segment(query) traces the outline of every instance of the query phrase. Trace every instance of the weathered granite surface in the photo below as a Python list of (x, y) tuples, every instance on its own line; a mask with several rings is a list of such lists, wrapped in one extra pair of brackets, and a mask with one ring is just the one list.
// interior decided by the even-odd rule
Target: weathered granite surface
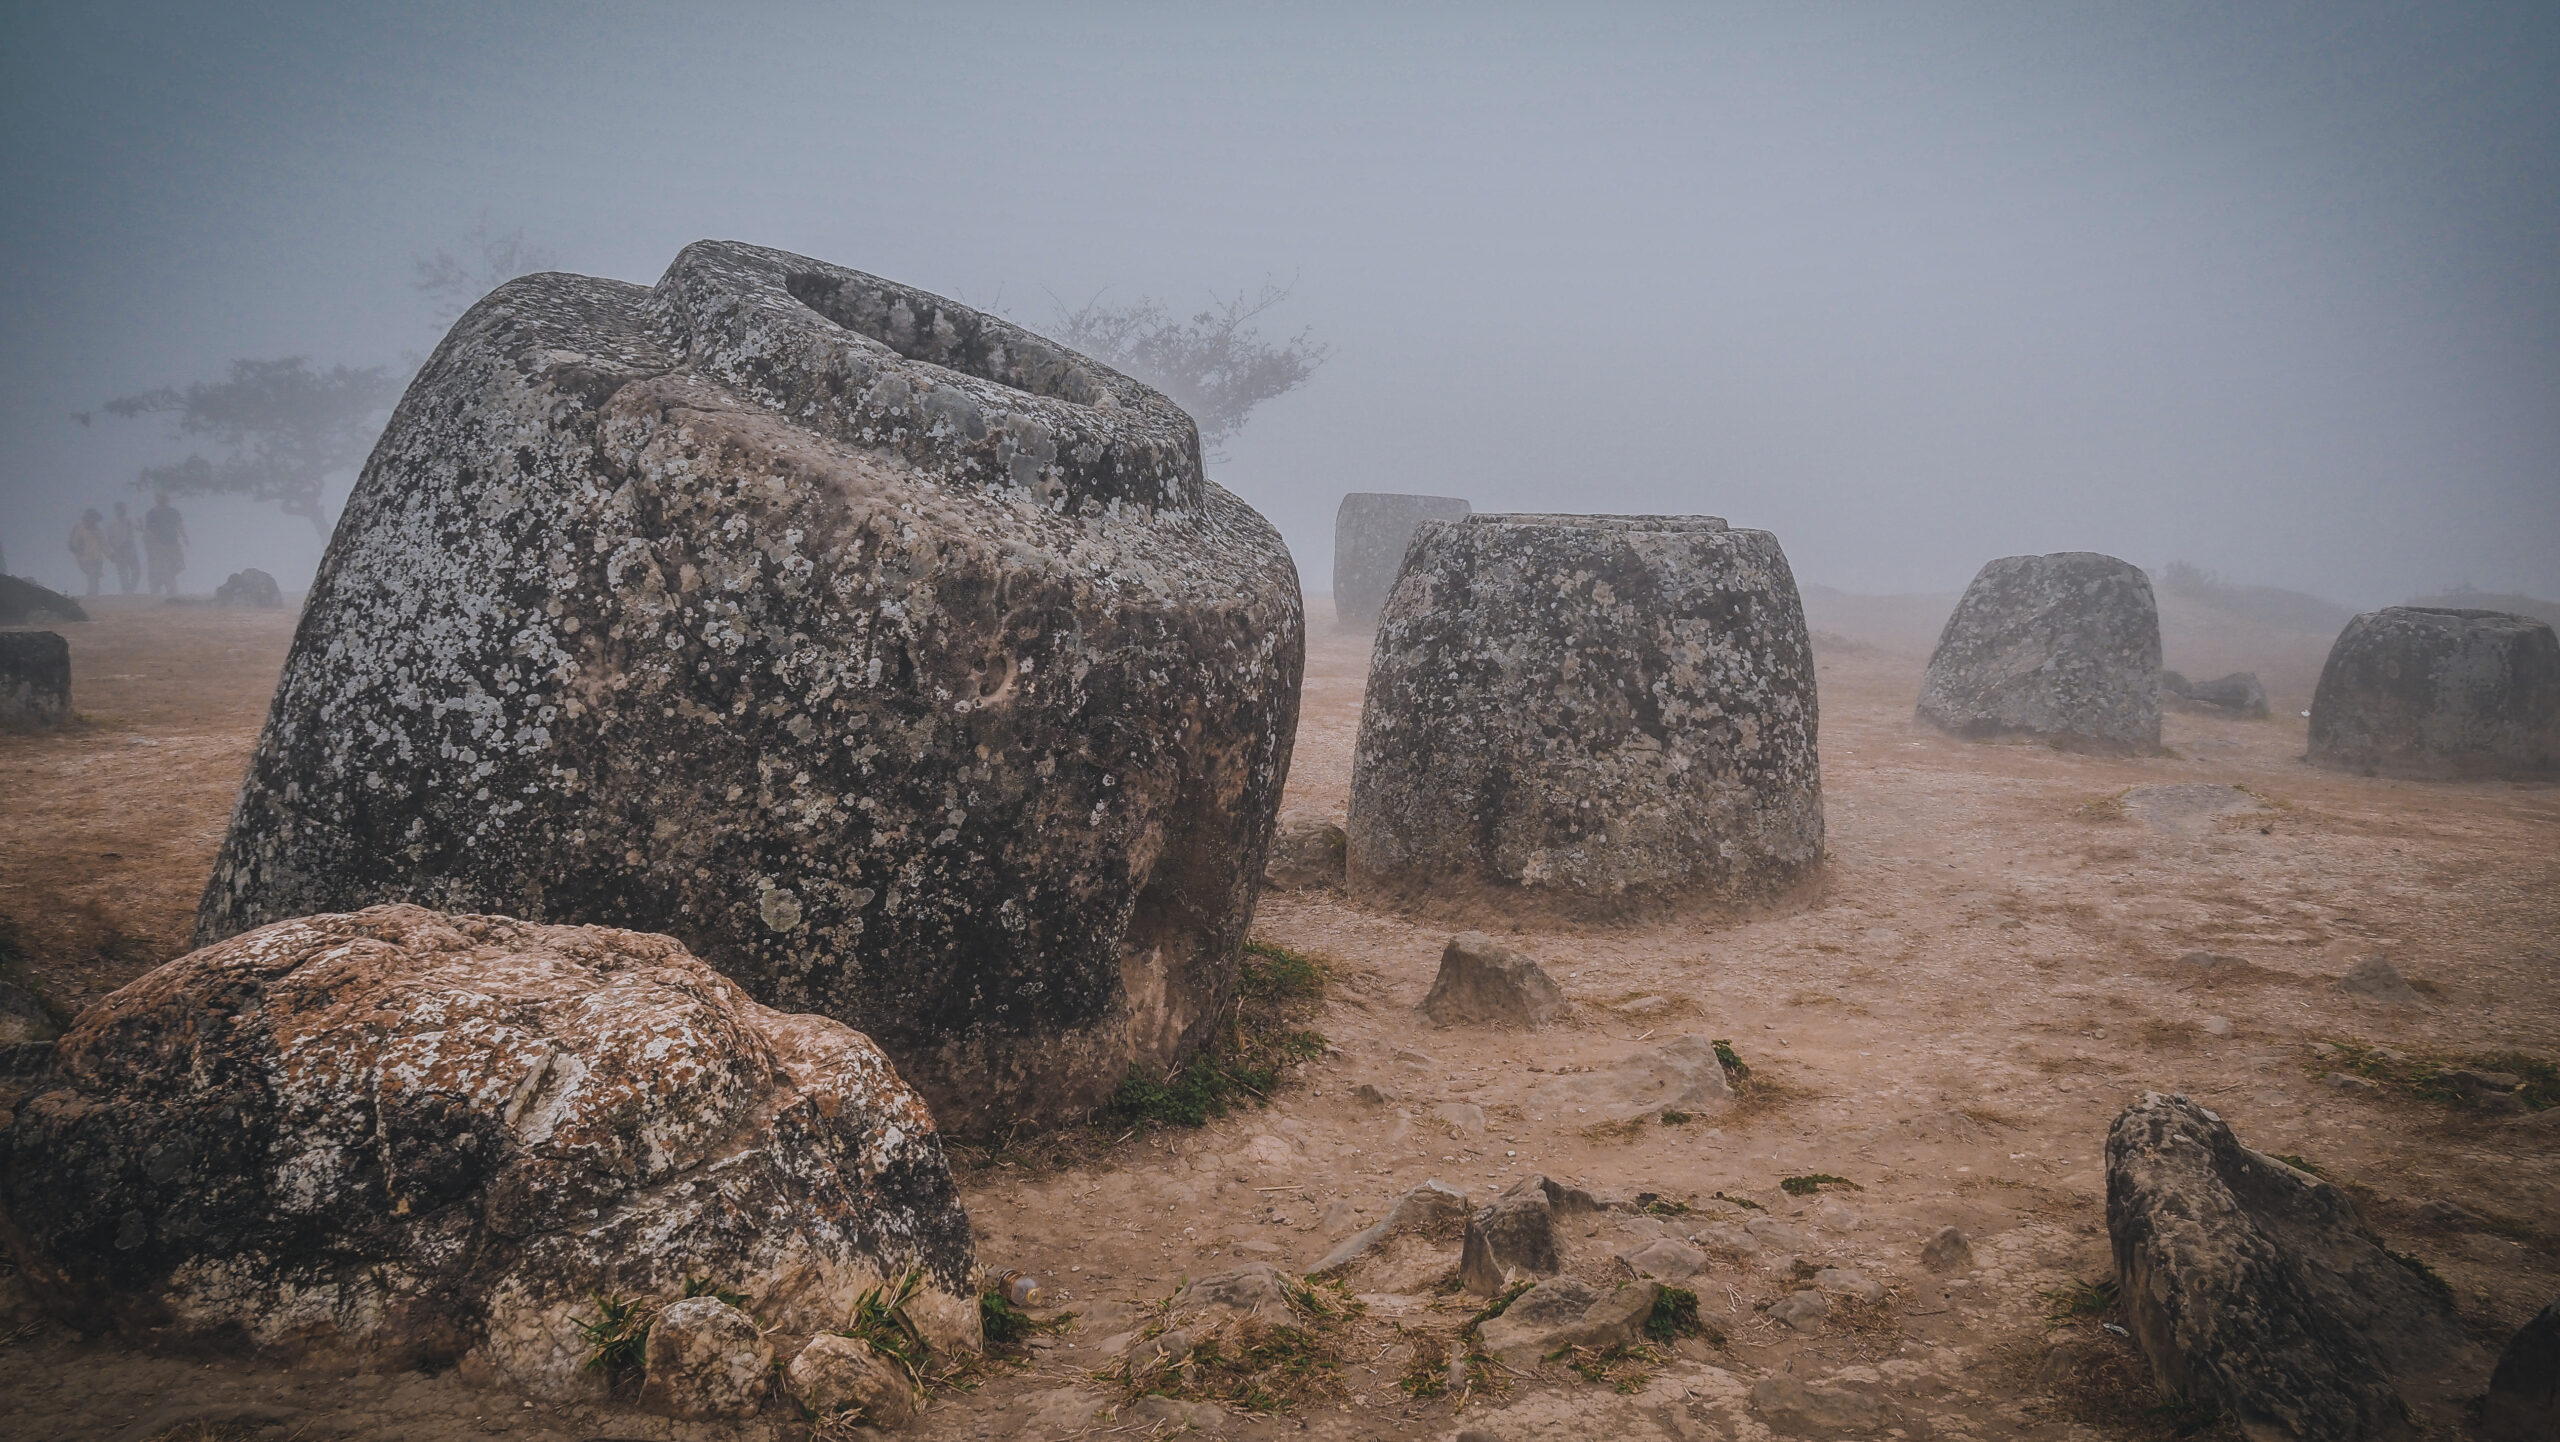
[(70, 647), (65, 637), (50, 631), (0, 631), (0, 731), (46, 731), (59, 729), (72, 716)]
[(780, 251), (711, 241), (687, 247), (654, 288), (554, 273), (510, 281), (464, 315), (407, 392), (355, 490), (318, 575), (198, 920), (203, 942), (279, 918), (390, 901), (668, 932), (769, 1005), (856, 1020), (959, 1130), (1073, 1114), (1101, 1102), (1132, 1068), (1175, 1065), (1204, 1037), (1232, 992), (1294, 737), (1304, 626), (1294, 568), (1275, 529), (1202, 474), (1193, 423), (1155, 391), (1006, 323), (912, 288)]
[(929, 1112), (874, 1045), (843, 1023), (766, 1009), (666, 937), (603, 928), (543, 926), (396, 906), (274, 924), (163, 965), (84, 1012), (0, 1133), (0, 1235), (50, 1311), (79, 1323), (237, 1332), (267, 1347), (331, 1341), (403, 1366), (439, 1366), (474, 1356), (511, 1383), (550, 1397), (590, 1391), (577, 1319), (594, 1317), (593, 1292), (672, 1304), (697, 1276), (744, 1294), (769, 1326), (803, 1332), (844, 1326), (862, 1289), (920, 1267), (927, 1283), (922, 1314), (943, 1346), (977, 1344), (972, 1237)]
[(2012, 736), (2037, 737), (2068, 749), (2145, 755), (2160, 748), (2161, 645), (2156, 602), (2146, 573), (2127, 562), (2094, 552), (1999, 558), (1983, 566), (1950, 616), (1925, 673), (1917, 711), (1920, 720), (1960, 736), (1978, 739)]
[(2219, 1117), (2185, 1097), (2147, 1093), (2118, 1117), (2109, 1134), (2107, 1216), (2127, 1324), (2162, 1386), (2174, 1394), (2218, 1404), (2248, 1435), (2330, 1442), (2403, 1435), (2410, 1401), (2439, 1402), (2462, 1389), (2451, 1376), (2476, 1360), (2444, 1297), (2373, 1241), (2350, 1198), (2333, 1185), (2244, 1147)]
[(1814, 673), (1802, 608), (1789, 566), (1774, 536), (1707, 517), (1487, 515), (1422, 526), (1379, 626), (1355, 756), (1347, 832), (1349, 881), (1355, 892), (1413, 899), (1489, 893), (1570, 911), (1603, 912), (1694, 899), (1728, 902), (1762, 898), (1808, 878), (1821, 857), (1823, 836)]
[(2392, 607), (2354, 617), (2333, 644), (2316, 690), (2310, 716), (2308, 760), (2327, 766), (2409, 778), (2530, 777), (2560, 773), (2560, 640), (2547, 622), (2502, 612), (2424, 607)]
[(1349, 628), (1375, 625), (1398, 575), (1414, 533), (1425, 520), (1461, 520), (1473, 511), (1469, 501), (1457, 498), (1387, 493), (1348, 493), (1338, 507), (1333, 576), (1333, 601), (1338, 624)]

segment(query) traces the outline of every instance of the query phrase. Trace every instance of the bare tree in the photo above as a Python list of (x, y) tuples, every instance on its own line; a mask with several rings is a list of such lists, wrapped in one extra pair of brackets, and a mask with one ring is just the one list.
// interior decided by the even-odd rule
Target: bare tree
[(1197, 425), (1204, 451), (1215, 458), (1242, 428), (1254, 407), (1305, 384), (1330, 351), (1305, 330), (1279, 344), (1265, 339), (1254, 322), (1288, 298), (1293, 288), (1266, 281), (1258, 291), (1222, 301), (1213, 295), (1211, 306), (1183, 321), (1152, 298), (1117, 306), (1105, 305), (1098, 294), (1075, 311), (1059, 305), (1057, 339), (1158, 388), (1190, 414)]
[(236, 495), (277, 503), (286, 514), (305, 517), (325, 540), (329, 523), (323, 489), (330, 475), (360, 467), (378, 434), (401, 381), (388, 367), (312, 369), (301, 356), (270, 361), (234, 360), (225, 379), (158, 389), (105, 402), (104, 411), (128, 419), (154, 414), (171, 416), (172, 435), (209, 442), (223, 452), (212, 460), (197, 452), (177, 464), (143, 470), (136, 487), (185, 495)]
[(522, 227), (502, 234), (492, 234), (485, 211), (466, 238), (462, 256), (441, 248), (433, 254), (414, 257), (413, 289), (429, 297), (434, 304), (436, 325), (446, 327), (496, 286), (522, 275), (556, 268), (559, 259), (548, 250), (526, 243)]

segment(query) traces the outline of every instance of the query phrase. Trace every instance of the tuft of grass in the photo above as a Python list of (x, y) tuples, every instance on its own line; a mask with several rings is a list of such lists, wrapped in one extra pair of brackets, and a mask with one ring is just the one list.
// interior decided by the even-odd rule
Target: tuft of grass
[(1243, 947), (1244, 960), (1240, 971), (1239, 994), (1245, 1001), (1284, 1004), (1321, 1002), (1331, 972), (1324, 960), (1268, 941), (1248, 940)]
[(2270, 1154), (2274, 1159), (2302, 1172), (2316, 1177), (2327, 1178), (2329, 1174), (2323, 1167), (2297, 1154)]
[(1607, 1385), (1621, 1395), (1639, 1392), (1651, 1378), (1650, 1368), (1666, 1360), (1663, 1354), (1646, 1344), (1615, 1344), (1604, 1350), (1572, 1346), (1550, 1356), (1547, 1360), (1563, 1360), (1570, 1370), (1589, 1380)]
[(1666, 1286), (1661, 1288), (1643, 1329), (1646, 1336), (1653, 1341), (1667, 1344), (1685, 1336), (1701, 1336), (1720, 1346), (1725, 1337), (1702, 1318), (1696, 1293), (1687, 1289)]
[(1729, 1039), (1713, 1039), (1711, 1043), (1721, 1065), (1732, 1080), (1748, 1080), (1752, 1074), (1751, 1068), (1736, 1053)]
[(2380, 1247), (2387, 1257), (2412, 1273), (2428, 1291), (2432, 1292), (2450, 1308), (2456, 1299), (2448, 1282), (2422, 1259), (2414, 1255), (2393, 1250), (2386, 1245)]
[(743, 1294), (726, 1289), (706, 1278), (698, 1277), (688, 1277), (684, 1284), (682, 1295), (686, 1299), (707, 1296), (716, 1298), (726, 1304), (743, 1312), (750, 1311), (747, 1299)]
[(1462, 1329), (1462, 1333), (1472, 1335), (1485, 1323), (1502, 1315), (1510, 1305), (1534, 1286), (1533, 1282), (1522, 1280), (1514, 1283), (1473, 1315)]
[(1754, 1211), (1765, 1210), (1760, 1204), (1746, 1197), (1733, 1196), (1719, 1190), (1713, 1193), (1714, 1199)]
[(1099, 1118), (1107, 1128), (1151, 1124), (1196, 1127), (1250, 1105), (1265, 1104), (1289, 1070), (1323, 1053), (1328, 1043), (1322, 1035), (1299, 1025), (1320, 1006), (1331, 969), (1320, 959), (1269, 942), (1249, 941), (1244, 947), (1236, 999), (1212, 1039), (1175, 1072), (1153, 1075), (1133, 1071), (1119, 1086)]
[(923, 1287), (922, 1271), (912, 1268), (896, 1280), (867, 1289), (857, 1298), (849, 1324), (837, 1334), (862, 1342), (905, 1372), (917, 1394), (922, 1395), (927, 1381), (930, 1350), (920, 1328), (906, 1309)]
[(999, 1288), (990, 1288), (980, 1293), (979, 1304), (983, 1336), (991, 1346), (1012, 1346), (1035, 1335), (1060, 1332), (1070, 1325), (1076, 1314), (1068, 1311), (1047, 1320), (1038, 1319), (1012, 1304)]
[(1155, 1365), (1142, 1365), (1134, 1356), (1097, 1377), (1118, 1388), (1126, 1401), (1149, 1395), (1212, 1402), (1258, 1414), (1291, 1412), (1310, 1402), (1335, 1400), (1349, 1395), (1340, 1378), (1343, 1342), (1364, 1309), (1340, 1284), (1318, 1283), (1289, 1289), (1291, 1321), (1275, 1323), (1252, 1317), (1230, 1317), (1190, 1335), (1186, 1352)]
[(1783, 1178), (1780, 1183), (1781, 1189), (1791, 1196), (1809, 1196), (1815, 1194), (1823, 1185), (1845, 1186), (1852, 1190), (1863, 1190), (1862, 1186), (1849, 1179), (1826, 1173), (1817, 1173)]
[(2061, 1321), (2102, 1317), (2114, 1311), (2119, 1299), (2117, 1279), (2110, 1276), (2072, 1282), (2060, 1288), (2043, 1289), (2038, 1294), (2048, 1302), (2048, 1320)]
[(1426, 1329), (1406, 1331), (1399, 1326), (1399, 1332), (1410, 1341), (1410, 1354), (1397, 1380), (1398, 1387), (1416, 1400), (1428, 1400), (1445, 1395), (1448, 1391), (1450, 1340), (1443, 1334)]
[(1686, 1125), (1696, 1119), (1693, 1113), (1673, 1108), (1666, 1108), (1660, 1115), (1660, 1120), (1663, 1125), (1670, 1126)]
[(2539, 1111), (2560, 1105), (2560, 1060), (2513, 1051), (2463, 1054), (2402, 1053), (2359, 1042), (2325, 1038), (2337, 1054), (2319, 1061), (2311, 1070), (2318, 1075), (2334, 1069), (2367, 1078), (2422, 1100), (2465, 1109), (2474, 1105), (2452, 1086), (2451, 1075), (2462, 1070), (2509, 1073), (2520, 1079), (2517, 1094), (2528, 1108)]
[(644, 1370), (646, 1341), (656, 1310), (654, 1303), (594, 1291), (589, 1295), (599, 1311), (593, 1320), (573, 1319), (589, 1351), (581, 1366), (583, 1371), (602, 1375), (610, 1387), (638, 1376)]
[(1690, 1215), (1694, 1209), (1686, 1202), (1649, 1193), (1639, 1193), (1635, 1199), (1639, 1214), (1667, 1217), (1680, 1217)]

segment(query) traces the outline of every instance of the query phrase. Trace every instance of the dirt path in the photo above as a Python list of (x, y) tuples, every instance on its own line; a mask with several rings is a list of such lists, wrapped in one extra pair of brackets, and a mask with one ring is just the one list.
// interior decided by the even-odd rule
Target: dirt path
[[(963, 1174), (985, 1261), (1038, 1271), (1082, 1317), (1027, 1370), (935, 1404), (916, 1435), (939, 1438), (1141, 1434), (1182, 1420), (1172, 1406), (1102, 1415), (1086, 1369), (1179, 1280), (1258, 1259), (1301, 1267), (1426, 1178), (1480, 1193), (1534, 1170), (1622, 1197), (1650, 1191), (1690, 1212), (1576, 1224), (1570, 1268), (1605, 1277), (1620, 1248), (1759, 1216), (1794, 1230), (1757, 1260), (1718, 1259), (1693, 1283), (1723, 1345), (1686, 1341), (1618, 1388), (1550, 1368), (1497, 1394), (1415, 1402), (1396, 1386), (1417, 1331), (1455, 1326), (1472, 1304), (1441, 1289), (1457, 1245), (1398, 1242), (1350, 1274), (1368, 1309), (1349, 1331), (1340, 1394), (1279, 1420), (1191, 1416), (1238, 1436), (1449, 1437), (1463, 1424), (1506, 1438), (1767, 1436), (1748, 1389), (1772, 1373), (1869, 1398), (1899, 1437), (2162, 1436), (2127, 1345), (2086, 1318), (2051, 1323), (2052, 1294), (2107, 1273), (2101, 1146), (2109, 1119), (2147, 1087), (2201, 1095), (2257, 1149), (2299, 1157), (2358, 1190), (2380, 1234), (2442, 1275), (2477, 1336), (2500, 1339), (2560, 1290), (2560, 1128), (2330, 1085), (2320, 1042), (2382, 1043), (2413, 1053), (2560, 1053), (2560, 787), (2390, 782), (2321, 772), (2301, 764), (2302, 722), (2170, 719), (2171, 757), (2125, 761), (1950, 740), (1915, 727), (1916, 657), (1829, 637), (1820, 646), (1829, 867), (1821, 898), (1802, 911), (1732, 924), (1518, 930), (1505, 939), (1545, 961), (1576, 1004), (1568, 1024), (1532, 1034), (1434, 1031), (1414, 1014), (1449, 932), (1317, 893), (1267, 896), (1258, 934), (1333, 962), (1337, 981), (1317, 1025), (1335, 1046), (1268, 1107), (1192, 1130), (1142, 1131), (1066, 1167), (1006, 1156)], [(110, 612), (74, 642), (94, 731), (55, 741), (1, 740), (0, 898), (47, 976), (87, 997), (167, 953), (209, 862), (286, 636), (263, 618)], [(610, 1407), (537, 1409), (463, 1381), (136, 1350), (41, 1332), (0, 1354), (0, 1393), (31, 1436), (145, 1436), (181, 1417), (253, 1409), (242, 1435), (750, 1437), (797, 1428), (684, 1426)], [(1675, 1126), (1592, 1127), (1541, 1090), (1555, 1078), (1687, 1033), (1728, 1039), (1765, 1085), (1738, 1107)], [(1318, 627), (1288, 806), (1338, 813), (1346, 800), (1366, 643)], [(1892, 1290), (1881, 1309), (1814, 1337), (1776, 1325), (1760, 1310), (1789, 1284), (1777, 1256), (1859, 1268)], [(2426, 993), (2421, 1005), (2385, 1008), (2332, 986), (2357, 954), (2389, 953)], [(1970, 1234), (1978, 1267), (1942, 1278), (1919, 1265), (1921, 1242), (1949, 1223)], [(1793, 1197), (1778, 1182), (1818, 1172), (1857, 1184)], [(2468, 1223), (2422, 1223), (2429, 1201), (2459, 1204)], [(2301, 676), (2317, 656), (2262, 659), (2270, 673)]]

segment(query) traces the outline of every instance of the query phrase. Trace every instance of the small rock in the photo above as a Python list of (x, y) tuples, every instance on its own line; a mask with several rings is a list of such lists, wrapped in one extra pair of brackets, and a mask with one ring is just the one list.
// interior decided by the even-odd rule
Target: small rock
[(795, 1402), (822, 1417), (857, 1408), (863, 1421), (882, 1428), (900, 1427), (913, 1418), (915, 1410), (915, 1391), (906, 1373), (861, 1341), (829, 1333), (813, 1335), (784, 1371), (784, 1387)]
[(1462, 1284), (1481, 1297), (1497, 1295), (1519, 1275), (1552, 1275), (1559, 1267), (1552, 1208), (1544, 1190), (1532, 1178), (1516, 1185), (1467, 1220), (1459, 1271)]
[(1744, 1230), (1717, 1223), (1702, 1229), (1692, 1236), (1691, 1241), (1713, 1253), (1733, 1258), (1746, 1259), (1757, 1255), (1761, 1248), (1760, 1240)]
[(1277, 825), (1265, 870), (1266, 884), (1283, 891), (1341, 887), (1345, 875), (1346, 831), (1332, 818), (1284, 814)]
[(1440, 1105), (1433, 1110), (1433, 1117), (1449, 1127), (1471, 1136), (1482, 1136), (1486, 1127), (1485, 1115), (1480, 1107), (1469, 1103), (1449, 1102)]
[(1213, 1403), (1184, 1400), (1162, 1395), (1146, 1395), (1120, 1409), (1120, 1417), (1126, 1421), (1150, 1425), (1150, 1433), (1163, 1429), (1178, 1433), (1193, 1432), (1215, 1435), (1224, 1431), (1229, 1420), (1228, 1414)]
[(2373, 954), (2360, 959), (2337, 982), (2338, 990), (2388, 1004), (2416, 1004), (2422, 999), (2396, 967), (2380, 954)]
[(645, 1348), (645, 1376), (640, 1403), (651, 1410), (687, 1420), (727, 1420), (751, 1418), (760, 1410), (774, 1362), (773, 1353), (752, 1317), (713, 1296), (682, 1299), (663, 1308), (650, 1325)]
[(1810, 1385), (1784, 1375), (1771, 1375), (1752, 1385), (1751, 1404), (1771, 1425), (1793, 1431), (1871, 1431), (1883, 1425), (1886, 1410), (1880, 1399), (1853, 1389)]
[(1656, 1114), (1666, 1109), (1697, 1113), (1719, 1110), (1731, 1104), (1733, 1094), (1711, 1040), (1702, 1036), (1683, 1036), (1635, 1053), (1600, 1071), (1563, 1077), (1538, 1089), (1539, 1103), (1570, 1118), (1591, 1121), (1623, 1121)]
[(1648, 1281), (1604, 1291), (1574, 1277), (1558, 1277), (1542, 1282), (1521, 1295), (1500, 1316), (1483, 1323), (1478, 1332), (1486, 1351), (1514, 1370), (1527, 1372), (1549, 1355), (1567, 1346), (1603, 1348), (1637, 1339), (1661, 1289)]
[(1175, 1309), (1198, 1308), (1216, 1310), (1269, 1322), (1286, 1322), (1291, 1316), (1289, 1297), (1290, 1278), (1272, 1264), (1258, 1262), (1191, 1281), (1174, 1296)]
[(217, 587), (214, 597), (216, 605), (227, 608), (276, 609), (283, 605), (281, 587), (270, 573), (258, 568), (247, 568), (233, 574)]
[(2415, 1219), (2423, 1224), (2444, 1229), (2461, 1229), (2472, 1225), (2477, 1220), (2471, 1213), (2457, 1205), (2443, 1200), (2431, 1200), (2415, 1209)]
[(2560, 1435), (2560, 1300), (2547, 1306), (2511, 1339), (2492, 1373), (2482, 1418), (2482, 1433), (2498, 1442), (2546, 1442)]
[(1648, 995), (1617, 1004), (1614, 1009), (1619, 1015), (1632, 1019), (1661, 1013), (1670, 1007), (1668, 998), (1656, 995)]
[(1951, 1225), (1942, 1228), (1924, 1246), (1921, 1253), (1922, 1264), (1930, 1271), (1943, 1274), (1972, 1269), (1974, 1260), (1968, 1237), (1957, 1227)]
[(2450, 1072), (2446, 1079), (2458, 1094), (2468, 1101), (2476, 1103), (2509, 1096), (2521, 1087), (2523, 1078), (2507, 1073), (2463, 1069)]
[(1707, 1255), (1697, 1247), (1669, 1238), (1663, 1238), (1632, 1250), (1619, 1253), (1619, 1257), (1639, 1275), (1666, 1281), (1679, 1281), (1695, 1275), (1706, 1267)]
[(1817, 1273), (1813, 1279), (1816, 1289), (1829, 1295), (1849, 1297), (1866, 1302), (1879, 1302), (1886, 1296), (1886, 1288), (1858, 1269), (1826, 1268)]
[(1856, 1211), (1837, 1201), (1825, 1201), (1814, 1212), (1816, 1224), (1826, 1230), (1843, 1234), (1856, 1230), (1862, 1223), (1862, 1219)]
[(2197, 950), (2182, 954), (2179, 959), (2181, 965), (2203, 971), (2219, 971), (2241, 967), (2245, 964), (2240, 958), (2226, 954), (2211, 951)]
[(1409, 1231), (1436, 1234), (1456, 1228), (1468, 1214), (1465, 1195), (1435, 1179), (1400, 1196), (1381, 1221), (1341, 1241), (1309, 1271), (1316, 1275), (1340, 1270), (1393, 1235)]
[(2332, 1071), (2326, 1079), (2326, 1084), (2336, 1090), (2368, 1095), (2380, 1092), (2380, 1085), (2371, 1079), (2341, 1072)]
[(1536, 961), (1480, 932), (1466, 932), (1453, 937), (1445, 949), (1433, 987), (1421, 1005), (1422, 1013), (1441, 1026), (1465, 1025), (1534, 1028), (1563, 1015), (1568, 1003), (1559, 987)]
[(1811, 1248), (1812, 1240), (1806, 1233), (1774, 1217), (1756, 1216), (1743, 1222), (1744, 1230), (1757, 1239), (1763, 1246), (1789, 1252), (1799, 1252)]
[(1363, 1083), (1354, 1089), (1353, 1094), (1355, 1099), (1365, 1104), (1375, 1106), (1383, 1106), (1391, 1104), (1399, 1099), (1399, 1094), (1392, 1090), (1380, 1087), (1373, 1083)]
[(1802, 1333), (1819, 1334), (1830, 1311), (1829, 1298), (1819, 1291), (1799, 1291), (1790, 1294), (1772, 1305), (1768, 1311), (1769, 1318)]
[(2206, 1017), (2202, 1023), (2203, 1029), (2210, 1035), (2218, 1037), (2228, 1036), (2232, 1028), (2230, 1022), (2226, 1017), (2215, 1015)]

